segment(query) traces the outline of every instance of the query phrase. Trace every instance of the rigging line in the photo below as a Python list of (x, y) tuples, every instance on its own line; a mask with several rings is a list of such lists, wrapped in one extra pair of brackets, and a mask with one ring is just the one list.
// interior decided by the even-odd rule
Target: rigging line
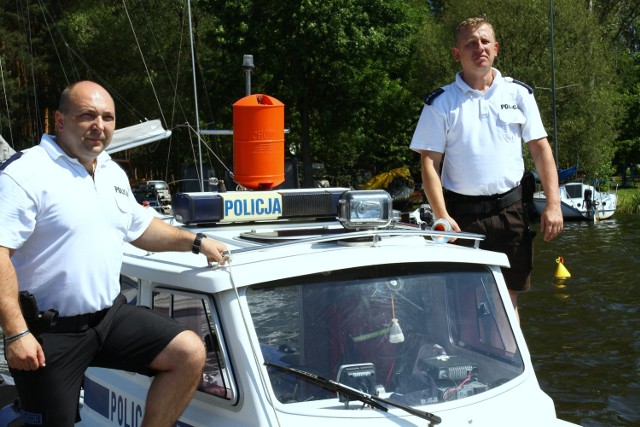
[[(231, 174), (233, 177), (233, 174), (231, 170), (227, 167), (217, 154), (213, 151), (209, 145), (205, 144), (204, 145), (206, 149), (215, 157), (225, 170)], [(196, 135), (199, 141), (202, 142), (202, 139), (201, 134), (198, 133), (196, 129), (194, 129), (188, 122), (186, 123), (190, 130), (194, 132)]]
[[(12, 148), (14, 148), (13, 141), (13, 137), (11, 123), (10, 109), (9, 109), (7, 93), (6, 88), (4, 75), (2, 63), (2, 56), (0, 56), (0, 73), (2, 81), (2, 85), (5, 102), (7, 113), (9, 133), (9, 137), (10, 141), (9, 143)], [(0, 127), (0, 137), (2, 132), (2, 128)], [(1, 120), (0, 125), (1, 126)]]
[(165, 175), (164, 173), (165, 178), (168, 178), (169, 174), (169, 163), (171, 151), (172, 142), (172, 138), (169, 138), (169, 140), (167, 150), (167, 155), (165, 163)]
[[(180, 69), (179, 64), (182, 57), (182, 40), (185, 23), (184, 13), (181, 21), (182, 29), (180, 33), (180, 43), (178, 47), (176, 74), (175, 80), (173, 80), (164, 56), (162, 54), (162, 50), (158, 43), (158, 39), (152, 25), (149, 25), (148, 19), (146, 22), (148, 30), (152, 36), (156, 49), (159, 54), (160, 59), (167, 74), (170, 86), (173, 90), (173, 104), (171, 109), (170, 126), (173, 127), (175, 122), (176, 110), (176, 104), (178, 105), (186, 121), (187, 119), (187, 115), (178, 97), (178, 91), (176, 82), (178, 82)], [(171, 147), (173, 139), (173, 134), (169, 140), (169, 147), (167, 148), (165, 164), (165, 171), (164, 176), (169, 177), (169, 169), (171, 154)], [(137, 3), (143, 8), (140, 1)], [(168, 128), (167, 124), (164, 125)], [(152, 152), (151, 148), (149, 151)]]
[[(170, 137), (167, 149), (167, 157), (165, 163), (165, 170), (162, 176), (165, 181), (169, 182), (169, 167), (171, 155), (171, 146), (173, 138), (173, 131)], [(152, 154), (156, 152), (160, 147), (162, 143), (163, 145), (163, 140), (159, 140), (152, 143), (148, 146), (148, 153)]]
[[(184, 107), (177, 96), (178, 90), (177, 86), (174, 82), (179, 82), (180, 72), (180, 66), (183, 50), (184, 33), (186, 28), (187, 17), (189, 25), (188, 30), (192, 37), (193, 31), (191, 27), (191, 9), (190, 2), (187, 1), (188, 14), (182, 14), (180, 36), (178, 53), (176, 63), (177, 63), (175, 79), (172, 82), (171, 77), (169, 77), (174, 91), (171, 123), (173, 124), (175, 120), (176, 110), (176, 104), (187, 121), (186, 125), (193, 129), (189, 124), (187, 116)], [(208, 92), (206, 92), (206, 97), (210, 111), (211, 110), (209, 96)], [(194, 74), (194, 92), (197, 97), (197, 89), (195, 89), (196, 81)], [(199, 176), (205, 173), (201, 170), (197, 170), (197, 175)], [(212, 151), (212, 153), (224, 167), (224, 165), (216, 155)], [(196, 120), (199, 124), (198, 112), (196, 111)], [(151, 32), (154, 36), (154, 40), (156, 40), (153, 28), (151, 28)], [(164, 58), (162, 56), (163, 63), (168, 72)], [(193, 61), (193, 56), (195, 56), (192, 51), (192, 66), (194, 66)], [(198, 61), (198, 68), (201, 69), (201, 65)], [(199, 135), (199, 132), (195, 131), (194, 134)], [(196, 101), (196, 109), (197, 111), (197, 99)], [(191, 41), (193, 51), (193, 40), (192, 43)], [(201, 161), (201, 152), (200, 155), (200, 163)], [(205, 85), (205, 92), (206, 90), (206, 83)], [(198, 140), (200, 142), (200, 136)], [(196, 160), (196, 166), (198, 163)]]
[(209, 93), (207, 89), (207, 83), (205, 79), (205, 73), (203, 72), (203, 68), (198, 55), (196, 58), (198, 68), (200, 71), (200, 75), (203, 83), (202, 84), (203, 89), (205, 94), (206, 105), (209, 111), (209, 115), (210, 114), (212, 118), (214, 115), (210, 97)]
[[(32, 124), (34, 121), (32, 115), (32, 107), (31, 102), (29, 96), (28, 88), (20, 86), (20, 96), (24, 95), (24, 108), (28, 117), (28, 123)], [(18, 20), (18, 24), (21, 30), (19, 34), (27, 34), (27, 29), (25, 23), (24, 11), (18, 7), (21, 5), (16, 1), (16, 14), (19, 18)], [(27, 60), (20, 55), (20, 59), (21, 59), (17, 65), (17, 71), (18, 75), (23, 76), (27, 76), (27, 72), (26, 65)], [(25, 80), (26, 83), (26, 77)]]
[(27, 15), (28, 41), (29, 41), (28, 45), (30, 57), (31, 75), (33, 90), (33, 100), (35, 108), (35, 113), (36, 118), (35, 122), (37, 134), (43, 134), (42, 121), (40, 115), (40, 110), (38, 100), (35, 76), (35, 69), (34, 58), (33, 45), (31, 23), (29, 8), (27, 6), (26, 11)]
[[(70, 46), (60, 28), (58, 24), (56, 19), (52, 16), (48, 9), (45, 8), (44, 10), (49, 18), (50, 21), (52, 22), (57, 33), (62, 40), (64, 44), (68, 59), (71, 67), (74, 80), (76, 81), (80, 80), (80, 73), (77, 67), (73, 58), (72, 52), (70, 50)], [(54, 44), (55, 47), (55, 41)], [(63, 70), (64, 73), (64, 67)]]
[(137, 36), (128, 10), (126, 4), (126, 0), (122, 0), (122, 1), (134, 38), (143, 63), (155, 98), (165, 127), (168, 126), (162, 110), (161, 104), (154, 86), (152, 77), (151, 76), (147, 65)]
[[(187, 121), (186, 113), (183, 106), (178, 97), (178, 90), (177, 83), (173, 83), (167, 67), (167, 74), (169, 75), (169, 79), (172, 83), (173, 92), (173, 96), (171, 112), (171, 121), (172, 125), (175, 121), (176, 111), (176, 106), (180, 107), (180, 110)], [(183, 38), (185, 27), (185, 22), (186, 14), (182, 14), (180, 35), (178, 49), (178, 53), (176, 61), (176, 69), (175, 82), (180, 82), (180, 66), (182, 55), (183, 44), (184, 38)], [(166, 170), (168, 175), (169, 163), (170, 147), (167, 153)]]
[[(76, 81), (80, 80), (80, 73), (73, 58), (76, 58), (93, 74), (99, 77), (99, 81), (106, 87), (108, 86), (105, 79), (85, 61), (83, 57), (74, 50), (66, 39), (55, 19), (51, 14), (47, 8), (42, 5), (41, 0), (38, 0), (41, 5), (41, 9), (45, 17), (45, 21), (55, 49), (58, 52), (56, 44), (49, 28), (49, 24), (46, 18), (47, 16), (52, 23), (57, 33), (64, 43), (66, 52), (73, 71), (73, 76)], [(118, 95), (116, 91), (111, 87), (108, 88), (114, 97), (119, 99), (129, 110), (140, 116), (144, 116), (141, 112), (136, 109), (130, 104), (127, 103), (125, 99)], [(60, 55), (58, 55), (67, 84), (71, 84), (66, 74)]]
[(47, 13), (45, 12), (45, 8), (41, 0), (37, 0), (40, 7), (47, 30), (48, 34), (51, 39), (54, 50), (60, 64), (67, 86), (70, 84), (69, 78), (68, 77), (63, 63), (53, 36), (51, 29), (49, 25), (49, 21), (47, 18)]
[[(196, 165), (195, 169), (200, 189), (200, 191), (203, 191), (204, 183), (203, 185), (203, 180), (201, 172), (202, 168), (202, 162), (198, 160), (194, 147), (192, 133), (188, 132), (190, 147), (192, 151), (193, 159), (195, 165)], [(186, 123), (189, 129), (191, 129), (191, 127), (189, 123), (188, 122)], [(200, 167), (197, 167), (198, 164), (200, 164)]]
[[(169, 81), (173, 90), (172, 106), (171, 111), (171, 121), (170, 121), (172, 130), (183, 125), (174, 126), (177, 109), (181, 111), (185, 120), (188, 120), (185, 109), (178, 96), (178, 87), (176, 82), (180, 82), (180, 66), (182, 55), (186, 14), (182, 14), (180, 36), (178, 47), (178, 52), (176, 62), (176, 74), (173, 80), (164, 57), (160, 55), (163, 65), (168, 76)], [(169, 170), (169, 159), (171, 155), (171, 147), (167, 151), (167, 157), (165, 165), (165, 175), (168, 176)], [(149, 27), (158, 52), (162, 52), (162, 49), (158, 46), (156, 37), (152, 26)], [(188, 133), (192, 150), (193, 152), (193, 146), (190, 133)], [(195, 158), (195, 152), (194, 154), (194, 164), (198, 164)], [(173, 139), (173, 132), (170, 140), (171, 142)], [(198, 171), (196, 167), (196, 175)]]
[[(183, 18), (181, 23), (181, 27), (178, 52), (177, 59), (176, 63), (177, 63), (176, 69), (175, 82), (178, 82), (180, 77), (180, 67), (179, 65), (181, 61), (182, 56), (183, 40), (184, 42), (183, 36), (185, 28), (185, 19), (183, 13)], [(179, 107), (183, 114), (185, 120), (188, 120), (183, 106), (178, 97), (178, 89), (177, 84), (173, 84), (173, 88), (174, 92), (173, 94), (172, 117), (172, 123), (174, 123), (176, 112), (176, 105)]]
[(97, 77), (96, 80), (108, 90), (114, 99), (118, 99), (123, 105), (136, 115), (142, 117), (147, 120), (144, 114), (137, 109), (118, 93), (115, 88), (111, 85), (94, 69), (73, 49), (70, 45), (66, 44), (66, 48), (88, 69), (91, 73)]
[[(174, 94), (174, 105), (177, 98), (177, 87), (176, 82), (178, 82), (179, 72), (179, 65), (176, 68), (178, 72), (174, 81), (173, 80), (164, 56), (162, 55), (163, 49), (159, 46), (157, 37), (153, 27), (148, 20), (146, 22), (148, 30), (152, 37), (155, 47), (169, 80), (170, 86), (173, 90)], [(180, 64), (180, 60), (182, 56), (182, 40), (183, 32), (180, 33), (180, 43), (178, 47), (178, 53), (176, 63)], [(172, 110), (171, 122), (164, 127), (173, 127), (175, 122), (175, 104)], [(181, 104), (179, 105), (184, 117), (184, 120), (188, 120), (187, 116)], [(181, 23), (182, 27), (181, 31), (185, 30), (184, 29), (184, 13)], [(138, 0), (139, 7), (144, 8), (140, 1)]]

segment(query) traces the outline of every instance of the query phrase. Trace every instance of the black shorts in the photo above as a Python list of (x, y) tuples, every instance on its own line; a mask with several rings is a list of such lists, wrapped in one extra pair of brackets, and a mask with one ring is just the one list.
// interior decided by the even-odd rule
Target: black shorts
[[(463, 210), (450, 212), (451, 216), (455, 219), (462, 231), (485, 235), (485, 239), (480, 242), (480, 248), (498, 252), (506, 253), (511, 267), (502, 269), (503, 275), (508, 288), (514, 291), (526, 291), (530, 289), (530, 278), (533, 262), (533, 235), (530, 229), (528, 217), (521, 200), (495, 213), (488, 215), (473, 215), (465, 214)], [(471, 241), (459, 239), (454, 243), (467, 246), (474, 245)]]
[(77, 421), (79, 394), (86, 369), (91, 366), (125, 370), (151, 376), (155, 375), (149, 366), (156, 356), (185, 328), (176, 321), (166, 316), (143, 307), (126, 304), (126, 299), (121, 294), (97, 325), (81, 332), (61, 332), (55, 331), (41, 334), (38, 339), (42, 346), (46, 360), (46, 366), (35, 371), (10, 370), (15, 382), (20, 400), (21, 418), (26, 425), (41, 425), (61, 427), (71, 426)]

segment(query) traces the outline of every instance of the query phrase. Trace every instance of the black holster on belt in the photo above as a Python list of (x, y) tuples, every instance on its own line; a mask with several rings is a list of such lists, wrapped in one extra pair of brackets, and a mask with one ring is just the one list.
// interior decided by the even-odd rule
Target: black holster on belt
[(522, 192), (522, 197), (523, 203), (533, 203), (533, 196), (535, 192), (536, 180), (534, 175), (531, 171), (526, 171), (523, 176), (521, 180)]
[(58, 311), (54, 309), (50, 309), (45, 312), (39, 310), (35, 296), (27, 291), (23, 291), (19, 293), (19, 301), (22, 313), (25, 320), (30, 331), (35, 337), (42, 333), (50, 331), (55, 326), (58, 313)]

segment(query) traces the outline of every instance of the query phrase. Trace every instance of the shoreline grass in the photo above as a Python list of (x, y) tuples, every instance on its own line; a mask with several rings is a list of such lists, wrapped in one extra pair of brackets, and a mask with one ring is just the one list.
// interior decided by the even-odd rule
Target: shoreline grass
[(640, 188), (620, 188), (617, 190), (618, 198), (618, 203), (616, 212), (627, 214), (640, 214)]

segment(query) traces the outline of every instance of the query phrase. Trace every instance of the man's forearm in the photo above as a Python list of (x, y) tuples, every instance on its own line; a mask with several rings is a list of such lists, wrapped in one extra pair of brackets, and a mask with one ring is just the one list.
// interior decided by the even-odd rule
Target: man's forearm
[(2, 329), (5, 337), (15, 335), (27, 329), (26, 323), (22, 314), (18, 300), (18, 285), (16, 273), (10, 258), (9, 250), (5, 248), (0, 248), (0, 326)]

